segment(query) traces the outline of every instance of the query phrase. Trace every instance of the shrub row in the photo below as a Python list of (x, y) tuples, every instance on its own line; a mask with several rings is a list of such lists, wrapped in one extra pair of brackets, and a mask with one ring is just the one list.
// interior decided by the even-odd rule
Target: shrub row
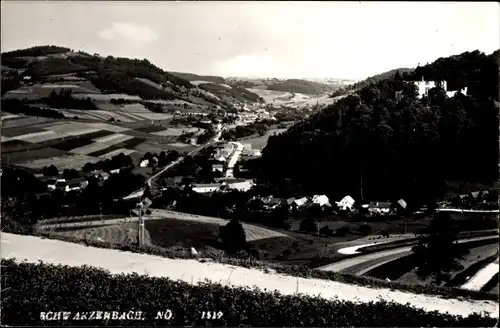
[[(321, 326), (394, 326), (399, 327), (422, 326), (485, 327), (494, 325), (495, 319), (477, 314), (464, 317), (425, 311), (412, 307), (384, 301), (358, 304), (345, 301), (323, 299), (315, 297), (292, 295), (285, 296), (277, 293), (266, 293), (256, 288), (232, 288), (208, 282), (192, 285), (179, 281), (175, 282), (166, 278), (154, 278), (136, 275), (111, 275), (107, 272), (99, 269), (84, 267), (77, 268), (42, 264), (18, 263), (12, 260), (2, 260), (2, 323), (8, 325), (30, 325), (85, 326), (98, 324), (136, 326), (168, 325), (173, 326), (201, 325), (206, 326), (237, 326), (241, 325), (266, 327)], [(39, 312), (50, 311), (69, 311), (73, 313), (80, 311), (120, 311), (127, 312), (131, 310), (145, 312), (144, 321), (120, 320), (98, 321), (41, 321)], [(212, 320), (202, 319), (202, 311), (222, 311), (223, 315), (220, 319)], [(172, 311), (173, 315), (169, 321), (155, 319), (157, 311)]]
[[(415, 284), (407, 284), (395, 282), (391, 282), (371, 277), (350, 275), (336, 272), (324, 271), (315, 270), (302, 265), (295, 265), (287, 266), (265, 261), (258, 261), (251, 258), (238, 258), (221, 256), (221, 252), (203, 251), (202, 257), (212, 259), (219, 263), (234, 265), (249, 268), (272, 269), (279, 273), (297, 277), (310, 278), (315, 278), (334, 281), (362, 286), (369, 286), (372, 288), (384, 288), (419, 294), (438, 295), (444, 298), (465, 298), (477, 300), (489, 300), (498, 302), (498, 294), (467, 290), (456, 288), (437, 286), (427, 286)], [(71, 236), (65, 236), (49, 233), (51, 232), (35, 232), (28, 230), (20, 230), (16, 232), (10, 231), (8, 232), (41, 236), (59, 240), (77, 243), (83, 243), (88, 246), (149, 254), (169, 258), (192, 259), (197, 257), (192, 255), (188, 249), (182, 249), (174, 248), (168, 249), (152, 245), (147, 245), (140, 247), (135, 244), (126, 243), (120, 244), (83, 239)]]

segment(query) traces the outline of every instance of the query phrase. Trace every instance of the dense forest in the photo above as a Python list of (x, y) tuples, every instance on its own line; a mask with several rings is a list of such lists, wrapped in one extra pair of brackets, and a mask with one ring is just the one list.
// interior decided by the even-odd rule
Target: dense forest
[[(446, 181), (465, 181), (489, 184), (498, 180), (498, 102), (498, 78), (497, 53), (488, 56), (476, 51), (447, 58), (441, 58), (429, 65), (417, 68), (414, 73), (399, 75), (371, 84), (327, 107), (321, 111), (296, 124), (283, 134), (270, 137), (262, 158), (252, 166), (261, 179), (278, 190), (324, 193), (336, 198), (351, 194), (357, 201), (361, 198), (375, 200), (402, 198), (421, 203), (431, 202), (443, 196)], [(403, 81), (412, 78), (419, 80), (422, 75), (428, 80), (436, 78), (449, 80), (448, 85), (458, 88), (468, 86), (468, 96), (458, 93), (452, 98), (448, 98), (442, 88), (431, 89), (428, 96), (418, 99), (416, 87), (412, 83)]]

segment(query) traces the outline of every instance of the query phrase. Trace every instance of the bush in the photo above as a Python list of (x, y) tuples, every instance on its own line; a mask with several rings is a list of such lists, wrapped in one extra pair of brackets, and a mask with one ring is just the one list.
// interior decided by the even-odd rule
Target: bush
[(307, 218), (303, 220), (302, 220), (299, 228), (301, 231), (314, 233), (318, 232), (316, 222), (311, 218)]
[(351, 232), (349, 227), (348, 226), (344, 226), (339, 228), (336, 230), (335, 236), (342, 237), (344, 237)]
[(319, 231), (320, 234), (327, 236), (332, 236), (333, 234), (333, 230), (331, 229), (326, 225), (322, 227)]
[(234, 253), (246, 248), (246, 235), (243, 226), (238, 220), (234, 219), (224, 226), (219, 226), (219, 236), (223, 244), (225, 250), (229, 253)]
[(371, 226), (367, 224), (364, 224), (359, 227), (359, 232), (363, 234), (364, 235), (368, 235), (372, 233), (372, 228)]
[[(429, 312), (409, 306), (382, 301), (375, 303), (357, 303), (300, 296), (284, 295), (276, 293), (265, 293), (256, 288), (234, 288), (207, 282), (195, 286), (179, 281), (175, 282), (166, 278), (152, 278), (133, 274), (112, 276), (109, 272), (89, 267), (74, 267), (24, 263), (19, 264), (11, 260), (2, 260), (2, 324), (13, 326), (41, 326), (48, 323), (40, 320), (40, 312), (61, 309), (68, 311), (128, 311), (132, 309), (143, 311), (145, 315), (145, 321), (111, 320), (107, 322), (103, 320), (102, 324), (113, 326), (143, 326), (162, 325), (167, 323), (155, 319), (157, 311), (170, 309), (174, 315), (167, 325), (178, 326), (238, 326), (242, 325), (263, 327), (274, 326), (314, 326), (318, 327), (349, 326), (417, 326), (488, 327), (494, 325), (495, 319), (488, 316), (471, 315), (466, 318), (433, 312)], [(74, 325), (88, 326), (101, 323), (98, 321), (51, 321), (55, 325), (69, 326)], [(218, 320), (201, 320), (201, 312), (208, 310), (223, 311), (223, 316)]]

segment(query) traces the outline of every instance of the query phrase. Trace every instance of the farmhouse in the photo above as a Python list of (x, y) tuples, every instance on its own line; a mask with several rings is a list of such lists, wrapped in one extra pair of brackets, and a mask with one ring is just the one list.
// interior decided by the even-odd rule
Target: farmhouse
[(355, 202), (353, 198), (351, 196), (347, 195), (341, 201), (337, 202), (336, 203), (338, 207), (342, 210), (347, 210), (351, 211)]
[(295, 199), (293, 202), (295, 206), (299, 208), (305, 205), (306, 205), (309, 200), (308, 197), (301, 197), (303, 198)]
[(212, 167), (212, 172), (217, 172), (215, 171), (223, 172), (224, 166), (221, 164), (213, 164)]
[(214, 192), (219, 190), (221, 186), (221, 184), (194, 184), (192, 188), (193, 191), (199, 193), (207, 193)]
[(327, 196), (325, 195), (314, 195), (312, 199), (312, 203), (315, 204), (317, 204), (321, 206), (326, 206), (331, 207), (331, 205)]
[(369, 213), (372, 214), (384, 214), (382, 215), (388, 214), (391, 210), (391, 206), (393, 205), (389, 202), (370, 202), (368, 209)]
[(148, 166), (149, 162), (149, 160), (147, 159), (144, 160), (140, 162), (140, 167), (144, 167), (143, 168)]
[(254, 186), (254, 182), (251, 180), (242, 180), (244, 181), (240, 181), (231, 183), (227, 182), (227, 187), (228, 189), (232, 189), (240, 191), (245, 192), (249, 190)]

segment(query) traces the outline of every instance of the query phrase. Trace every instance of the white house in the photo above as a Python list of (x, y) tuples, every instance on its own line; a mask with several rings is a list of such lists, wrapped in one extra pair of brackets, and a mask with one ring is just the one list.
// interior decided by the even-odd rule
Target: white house
[(312, 203), (315, 204), (317, 204), (321, 206), (331, 206), (331, 205), (327, 196), (325, 195), (314, 195), (312, 199)]
[(308, 202), (308, 198), (306, 197), (301, 197), (303, 198), (296, 199), (292, 202), (298, 207), (300, 207), (304, 205)]
[(244, 181), (236, 182), (227, 184), (228, 189), (234, 189), (240, 191), (245, 192), (249, 190), (254, 186), (254, 182), (251, 180), (246, 180)]
[(347, 195), (341, 201), (337, 202), (336, 203), (339, 208), (343, 210), (352, 210), (353, 206), (355, 202), (353, 198), (351, 196)]
[(215, 171), (223, 172), (223, 165), (221, 164), (216, 164), (212, 165), (212, 172), (217, 172)]
[(387, 214), (390, 212), (391, 208), (391, 203), (389, 202), (371, 202), (368, 208), (368, 211), (372, 214)]
[(140, 162), (140, 167), (147, 167), (149, 163), (149, 160), (146, 159)]
[(114, 170), (110, 170), (110, 174), (118, 174), (120, 171), (120, 169), (112, 169)]
[(192, 188), (193, 191), (199, 193), (206, 193), (218, 191), (221, 186), (221, 184), (194, 184)]

